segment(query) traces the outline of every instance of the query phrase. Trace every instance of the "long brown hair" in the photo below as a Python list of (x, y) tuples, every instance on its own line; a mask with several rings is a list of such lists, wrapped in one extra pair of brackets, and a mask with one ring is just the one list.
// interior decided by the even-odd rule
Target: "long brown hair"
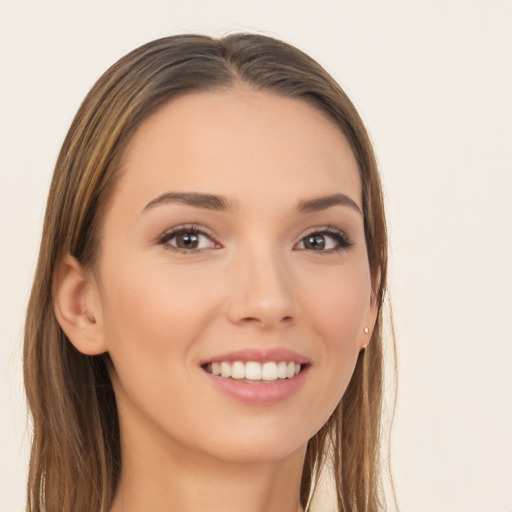
[(380, 449), (383, 382), (382, 310), (386, 286), (387, 240), (382, 194), (376, 162), (368, 134), (354, 106), (340, 87), (318, 63), (293, 46), (262, 35), (236, 34), (220, 39), (199, 35), (183, 35), (163, 38), (139, 47), (114, 64), (95, 84), (78, 110), (59, 154), (49, 194), (38, 263), (26, 319), (24, 355), (24, 374), (26, 391), (33, 420), (33, 438), (28, 481), (28, 512), (107, 512), (111, 506), (120, 473), (121, 457), (116, 401), (107, 370), (108, 356), (87, 356), (77, 351), (62, 332), (53, 311), (52, 287), (56, 266), (64, 255), (71, 254), (87, 269), (94, 266), (101, 240), (101, 224), (105, 209), (119, 173), (119, 163), (127, 144), (140, 123), (166, 102), (182, 93), (203, 90), (222, 90), (239, 84), (308, 102), (336, 123), (349, 142), (359, 165), (367, 247), (374, 294), (379, 306), (378, 320), (368, 347), (360, 353), (352, 379), (341, 401), (327, 422), (308, 444), (301, 485), (301, 503), (306, 508), (325, 460), (332, 459), (339, 512), (375, 512), (382, 510)]

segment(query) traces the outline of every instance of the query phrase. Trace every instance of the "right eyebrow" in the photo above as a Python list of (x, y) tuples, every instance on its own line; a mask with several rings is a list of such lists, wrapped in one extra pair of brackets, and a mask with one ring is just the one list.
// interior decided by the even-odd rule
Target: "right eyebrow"
[(145, 212), (159, 205), (176, 203), (203, 209), (222, 211), (234, 210), (234, 204), (232, 203), (223, 196), (218, 195), (190, 192), (167, 192), (150, 201), (141, 212)]

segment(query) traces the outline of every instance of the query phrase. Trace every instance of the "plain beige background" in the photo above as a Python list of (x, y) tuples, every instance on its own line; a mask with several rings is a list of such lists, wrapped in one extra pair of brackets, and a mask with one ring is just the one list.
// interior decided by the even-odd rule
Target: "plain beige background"
[[(34, 269), (47, 190), (57, 152), (80, 101), (96, 79), (112, 63), (134, 47), (160, 36), (193, 31), (219, 35), (241, 30), (258, 31), (288, 40), (314, 56), (336, 77), (359, 108), (373, 138), (381, 166), (387, 202), (392, 251), (391, 292), (399, 344), (399, 400), (393, 436), (392, 453), (396, 485), (403, 512), (512, 512), (512, 24), (511, 0), (296, 0), (278, 1), (204, 0), (46, 1), (0, 0), (0, 326), (0, 512), (23, 511), (29, 436), (22, 388), (21, 347), (23, 317)], [(317, 512), (329, 511), (326, 501), (321, 501)]]

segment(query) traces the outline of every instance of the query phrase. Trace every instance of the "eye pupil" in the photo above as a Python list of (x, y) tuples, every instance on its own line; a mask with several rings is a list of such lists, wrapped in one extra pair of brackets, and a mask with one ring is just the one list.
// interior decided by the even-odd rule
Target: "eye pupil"
[(320, 235), (313, 235), (306, 237), (304, 241), (304, 245), (306, 249), (321, 250), (325, 248), (326, 243), (325, 238), (324, 236), (319, 234)]
[(198, 247), (199, 242), (199, 238), (197, 234), (191, 233), (184, 233), (176, 236), (176, 246), (180, 248), (190, 249), (191, 248), (193, 249)]

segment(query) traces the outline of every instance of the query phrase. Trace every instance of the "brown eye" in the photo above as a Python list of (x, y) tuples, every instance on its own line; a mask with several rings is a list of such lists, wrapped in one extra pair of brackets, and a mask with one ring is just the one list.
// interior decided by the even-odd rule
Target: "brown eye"
[(296, 245), (293, 249), (313, 251), (315, 252), (332, 253), (337, 252), (348, 248), (353, 245), (353, 243), (344, 232), (338, 230), (333, 228), (326, 228), (309, 234), (303, 237)]
[(218, 248), (218, 244), (205, 232), (192, 228), (184, 227), (186, 228), (179, 228), (166, 233), (159, 239), (159, 243), (165, 247), (174, 250), (185, 253), (188, 252), (192, 253), (205, 249)]
[(325, 235), (319, 234), (315, 234), (305, 237), (303, 240), (303, 244), (305, 249), (312, 250), (324, 250), (326, 245)]
[(183, 249), (197, 249), (199, 245), (199, 235), (195, 233), (182, 233), (174, 237), (176, 247)]

